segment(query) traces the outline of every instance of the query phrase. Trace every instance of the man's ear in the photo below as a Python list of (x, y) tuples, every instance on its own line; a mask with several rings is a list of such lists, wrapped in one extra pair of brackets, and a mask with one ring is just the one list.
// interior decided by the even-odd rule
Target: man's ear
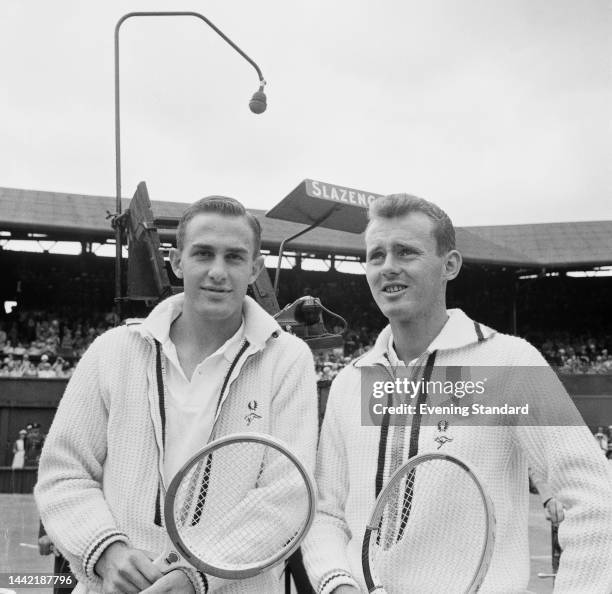
[(169, 252), (169, 257), (172, 269), (174, 273), (178, 278), (182, 278), (183, 276), (181, 261), (180, 259), (181, 253), (177, 248), (171, 248)]
[(253, 259), (253, 263), (252, 270), (251, 274), (249, 278), (249, 284), (252, 284), (257, 278), (262, 271), (264, 267), (264, 256), (260, 254), (260, 255)]
[(462, 264), (462, 257), (459, 251), (455, 250), (451, 250), (445, 257), (444, 271), (443, 274), (444, 280), (448, 281), (452, 280), (457, 277), (460, 271)]

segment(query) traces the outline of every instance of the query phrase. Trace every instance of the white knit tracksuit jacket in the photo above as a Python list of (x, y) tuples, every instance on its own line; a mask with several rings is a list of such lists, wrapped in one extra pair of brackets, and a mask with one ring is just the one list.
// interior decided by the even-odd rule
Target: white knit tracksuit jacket
[[(417, 361), (415, 366), (472, 366), (525, 367), (542, 366), (542, 373), (524, 374), (526, 379), (506, 388), (526, 399), (541, 421), (540, 426), (457, 426), (448, 428), (452, 439), (441, 446), (435, 439), (440, 430), (435, 423), (422, 423), (416, 433), (406, 426), (362, 426), (360, 374), (365, 366), (390, 365), (387, 350), (391, 332), (390, 326), (383, 330), (372, 350), (342, 371), (332, 384), (319, 444), (316, 475), (319, 492), (319, 509), (312, 528), (303, 546), (305, 565), (317, 594), (329, 594), (342, 583), (364, 588), (361, 558), (361, 547), (365, 526), (378, 493), (393, 471), (412, 454), (438, 451), (457, 456), (474, 468), (493, 499), (497, 523), (497, 535), (491, 565), (480, 592), (512, 593), (525, 591), (529, 578), (528, 519), (528, 466), (549, 484), (552, 492), (565, 506), (565, 518), (558, 531), (563, 553), (554, 592), (572, 594), (606, 594), (612, 592), (612, 470), (585, 425), (547, 426), (545, 420), (576, 414), (575, 408), (559, 380), (536, 349), (522, 339), (501, 334), (474, 322), (459, 310), (449, 310), (450, 317), (442, 331)], [(411, 590), (422, 594), (427, 591), (435, 592), (435, 571), (444, 571), (444, 550), (439, 550), (437, 559), (406, 559), (420, 587)], [(438, 520), (435, 507), (452, 505), (452, 501), (436, 501), (432, 492), (432, 529)], [(502, 394), (501, 400), (512, 401), (513, 394)], [(462, 535), (448, 534), (449, 542)]]
[[(68, 560), (79, 582), (78, 592), (101, 592), (101, 581), (93, 570), (104, 549), (118, 540), (157, 556), (164, 550), (167, 535), (163, 525), (163, 502), (167, 485), (162, 481), (165, 431), (165, 360), (161, 348), (139, 323), (112, 329), (97, 339), (81, 359), (61, 401), (42, 453), (35, 495), (41, 518), (51, 538)], [(247, 296), (244, 304), (245, 340), (230, 367), (220, 394), (211, 439), (238, 432), (255, 432), (273, 435), (287, 443), (310, 471), (314, 468), (317, 434), (317, 394), (312, 355), (305, 342), (281, 330), (276, 321)], [(252, 578), (238, 581), (223, 580), (194, 571), (187, 572), (198, 593), (214, 592), (221, 594), (282, 592), (281, 567)], [(257, 401), (257, 417), (247, 422), (252, 401)], [(178, 295), (168, 299), (179, 300), (184, 296)], [(167, 307), (166, 301), (157, 307)]]

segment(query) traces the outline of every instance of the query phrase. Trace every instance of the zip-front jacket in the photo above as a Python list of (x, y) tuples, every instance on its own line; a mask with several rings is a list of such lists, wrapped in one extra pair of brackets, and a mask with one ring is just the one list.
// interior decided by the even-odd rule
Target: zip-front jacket
[[(168, 536), (163, 525), (163, 502), (167, 486), (162, 478), (165, 440), (165, 358), (160, 346), (147, 331), (144, 324), (135, 323), (113, 329), (96, 339), (80, 361), (61, 401), (42, 453), (35, 495), (42, 519), (51, 538), (68, 560), (79, 582), (78, 592), (101, 592), (102, 582), (93, 569), (104, 550), (113, 542), (122, 541), (157, 557), (164, 549)], [(274, 319), (247, 296), (244, 303), (245, 339), (229, 370), (218, 398), (211, 439), (238, 432), (255, 432), (273, 435), (287, 443), (309, 469), (313, 469), (317, 438), (317, 395), (312, 354), (303, 341), (282, 331)], [(252, 578), (238, 581), (223, 580), (194, 571), (187, 571), (197, 593), (217, 592), (225, 594), (281, 591), (280, 568)], [(257, 402), (257, 415), (252, 415), (253, 401)], [(180, 300), (183, 296), (177, 295), (170, 300)]]
[[(496, 540), (490, 567), (480, 592), (509, 594), (525, 591), (529, 578), (528, 515), (528, 467), (549, 483), (552, 493), (565, 506), (565, 518), (558, 531), (563, 553), (554, 592), (571, 594), (612, 592), (612, 470), (581, 419), (561, 426), (554, 419), (576, 419), (577, 411), (558, 378), (535, 348), (522, 339), (501, 334), (469, 319), (461, 310), (450, 310), (447, 324), (412, 366), (416, 379), (449, 372), (447, 365), (464, 368), (487, 367), (487, 375), (510, 378), (495, 385), (496, 402), (527, 402), (535, 423), (465, 425), (424, 420), (413, 416), (409, 425), (385, 423), (375, 427), (362, 423), (361, 382), (368, 368), (379, 368), (392, 379), (394, 371), (390, 364), (390, 326), (382, 331), (373, 349), (341, 371), (332, 384), (320, 439), (316, 475), (319, 492), (318, 513), (303, 547), (305, 565), (317, 594), (330, 594), (342, 583), (365, 589), (361, 560), (361, 547), (365, 526), (377, 496), (397, 467), (417, 453), (438, 452), (455, 455), (470, 465), (483, 482), (494, 503), (496, 518)], [(386, 576), (388, 585), (396, 591), (436, 592), (436, 571), (445, 571), (445, 549), (442, 545), (432, 556), (427, 548), (416, 543), (410, 559), (394, 567), (398, 573)], [(443, 490), (431, 493), (431, 533), (463, 494), (453, 490), (452, 497), (442, 496)], [(454, 521), (444, 525), (446, 541), (461, 547), (462, 535)], [(410, 567), (412, 588), (402, 589), (398, 584), (405, 567)]]

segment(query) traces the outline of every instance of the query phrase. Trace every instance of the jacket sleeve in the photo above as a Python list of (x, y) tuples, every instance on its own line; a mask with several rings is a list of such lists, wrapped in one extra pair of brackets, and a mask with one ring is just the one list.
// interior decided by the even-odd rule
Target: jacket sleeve
[(526, 365), (539, 366), (528, 371), (523, 367), (519, 388), (530, 404), (531, 423), (516, 427), (516, 436), (534, 474), (548, 484), (552, 495), (565, 507), (565, 518), (559, 527), (559, 541), (563, 551), (555, 585), (555, 593), (612, 592), (612, 470), (556, 374), (534, 348), (529, 346), (530, 355)]
[(338, 410), (339, 404), (343, 399), (342, 394), (348, 387), (346, 383), (346, 373), (354, 370), (347, 370), (333, 381), (330, 391), (326, 412), (322, 427), (317, 456), (316, 479), (318, 490), (318, 505), (316, 517), (303, 546), (305, 567), (317, 594), (328, 594), (341, 585), (351, 585), (357, 588), (358, 584), (350, 573), (347, 548), (351, 535), (345, 519), (345, 504), (349, 490), (349, 481), (345, 445), (342, 433), (342, 418)]
[(103, 341), (105, 336), (94, 341), (77, 366), (62, 398), (44, 446), (39, 466), (38, 479), (34, 493), (41, 517), (49, 536), (69, 562), (79, 580), (87, 579), (100, 587), (101, 581), (94, 572), (95, 564), (106, 547), (117, 541), (128, 542), (127, 535), (119, 531), (102, 492), (103, 466), (107, 451), (106, 433), (108, 413), (101, 370), (103, 366)]

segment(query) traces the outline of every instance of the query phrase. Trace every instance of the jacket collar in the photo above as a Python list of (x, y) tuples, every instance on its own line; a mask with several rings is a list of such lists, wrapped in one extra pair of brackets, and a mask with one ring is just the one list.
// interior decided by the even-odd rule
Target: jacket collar
[[(150, 341), (154, 339), (163, 343), (168, 337), (168, 332), (171, 324), (181, 313), (184, 300), (184, 292), (167, 298), (157, 305), (141, 323), (128, 322), (129, 329), (138, 333), (146, 339)], [(249, 296), (245, 296), (242, 313), (244, 321), (244, 336), (254, 350), (261, 350), (267, 341), (273, 334), (282, 330), (274, 318), (270, 315)]]
[[(424, 353), (430, 354), (435, 351), (442, 351), (462, 348), (489, 339), (497, 332), (472, 320), (461, 309), (451, 309), (447, 311), (449, 317), (439, 334), (435, 337)], [(389, 365), (388, 345), (392, 332), (389, 324), (380, 333), (373, 348), (355, 362), (355, 367), (359, 367), (377, 364)]]

